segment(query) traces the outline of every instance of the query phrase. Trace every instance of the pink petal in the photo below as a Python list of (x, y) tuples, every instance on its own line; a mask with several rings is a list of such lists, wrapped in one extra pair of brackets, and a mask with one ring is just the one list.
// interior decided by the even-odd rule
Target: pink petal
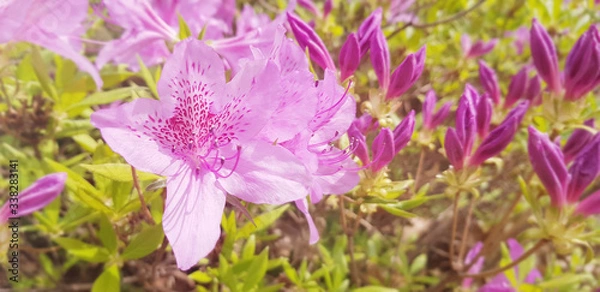
[(139, 64), (136, 55), (141, 58), (145, 65), (149, 67), (163, 62), (170, 54), (170, 53), (161, 35), (151, 31), (138, 32), (126, 31), (120, 38), (109, 42), (101, 49), (96, 60), (96, 67), (101, 68), (107, 63), (111, 61), (117, 64), (126, 64), (131, 70), (135, 71), (139, 70)]
[[(164, 67), (159, 81), (157, 87), (160, 98), (164, 105), (168, 105), (172, 111), (177, 103), (178, 98), (187, 95), (195, 95), (203, 97), (209, 100), (223, 99), (223, 87), (225, 84), (225, 75), (223, 63), (214, 50), (202, 42), (191, 38), (180, 42), (176, 45), (173, 53), (169, 58)], [(191, 90), (192, 85), (194, 89), (192, 93)]]
[(172, 247), (179, 269), (186, 270), (190, 268), (213, 250), (221, 232), (220, 224), (226, 199), (224, 192), (216, 187), (214, 174), (210, 173), (201, 173), (186, 166), (181, 168), (179, 173), (167, 179), (167, 196), (165, 210), (163, 217), (163, 225), (164, 231)]
[(305, 216), (309, 229), (310, 236), (309, 241), (310, 244), (315, 244), (320, 238), (318, 230), (315, 225), (312, 217), (309, 211), (308, 210), (308, 203), (306, 199), (304, 198), (305, 199), (296, 200), (295, 203), (297, 207)]
[(256, 142), (255, 145), (243, 146), (240, 159), (235, 172), (230, 176), (217, 181), (228, 193), (241, 199), (252, 203), (259, 204), (267, 203), (276, 205), (298, 200), (305, 197), (309, 192), (305, 184), (311, 180), (308, 172), (301, 161), (290, 152), (282, 147), (271, 143), (261, 142)]
[(588, 216), (596, 215), (600, 214), (600, 191), (596, 191), (596, 192), (590, 195), (581, 201), (578, 205), (575, 212)]
[(165, 175), (172, 175), (180, 168), (181, 162), (171, 156), (171, 149), (165, 149), (143, 130), (144, 124), (148, 119), (149, 115), (157, 113), (157, 116), (164, 116), (161, 102), (155, 100), (144, 98), (139, 98), (129, 103), (110, 108), (99, 110), (92, 114), (91, 119), (92, 124), (100, 130), (103, 138), (114, 151), (124, 157), (127, 162), (140, 170)]

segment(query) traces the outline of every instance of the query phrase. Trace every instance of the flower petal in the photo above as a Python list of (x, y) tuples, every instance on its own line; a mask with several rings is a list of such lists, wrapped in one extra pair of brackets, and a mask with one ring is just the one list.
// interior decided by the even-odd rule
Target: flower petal
[(162, 111), (161, 102), (155, 100), (144, 98), (139, 98), (129, 103), (110, 108), (99, 110), (92, 114), (91, 119), (92, 124), (100, 130), (103, 138), (114, 151), (122, 156), (130, 164), (143, 171), (155, 173), (163, 175), (172, 175), (180, 168), (181, 162), (175, 159), (171, 154), (170, 149), (165, 149), (150, 136), (144, 129), (144, 125), (148, 120), (150, 115), (164, 116)]
[(220, 224), (226, 199), (224, 192), (215, 186), (216, 181), (213, 173), (199, 173), (188, 167), (182, 167), (180, 173), (167, 179), (167, 196), (163, 222), (164, 231), (172, 247), (179, 269), (186, 270), (190, 268), (213, 250), (221, 232)]
[(242, 150), (240, 160), (232, 175), (226, 178), (219, 179), (218, 182), (228, 193), (241, 199), (256, 204), (281, 204), (301, 199), (309, 194), (306, 183), (311, 181), (308, 171), (300, 160), (295, 157), (292, 153), (280, 146), (264, 142), (256, 142), (256, 144), (243, 147)]

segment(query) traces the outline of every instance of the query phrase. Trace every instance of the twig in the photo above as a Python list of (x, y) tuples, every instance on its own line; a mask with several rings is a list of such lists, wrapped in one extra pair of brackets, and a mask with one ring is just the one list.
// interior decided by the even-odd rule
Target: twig
[(419, 24), (414, 23), (411, 21), (407, 23), (401, 27), (397, 29), (386, 37), (389, 39), (408, 27), (411, 26), (415, 28), (427, 28), (454, 21), (465, 16), (465, 15), (478, 8), (482, 4), (487, 0), (481, 0), (468, 9), (455, 14), (447, 18), (437, 21), (429, 23)]
[(134, 186), (138, 194), (141, 205), (142, 212), (146, 220), (149, 224), (154, 225), (156, 224), (154, 220), (151, 215), (144, 198), (139, 183), (137, 175), (136, 170), (132, 165), (131, 167)]
[(339, 199), (340, 216), (341, 224), (344, 231), (348, 239), (348, 251), (350, 259), (350, 268), (351, 276), (352, 280), (355, 284), (358, 283), (358, 279), (354, 255), (354, 243), (353, 238), (354, 234), (350, 232), (347, 225), (347, 221), (345, 215), (345, 208), (344, 199)]
[[(469, 207), (467, 216), (461, 239), (461, 244), (460, 246), (458, 260), (460, 264), (463, 259), (464, 253), (466, 248), (467, 238), (470, 228), (472, 216), (473, 211), (476, 200), (476, 198), (471, 198), (471, 200), (469, 204)], [(463, 264), (459, 265), (460, 266)]]
[(454, 242), (456, 234), (457, 224), (458, 203), (459, 199), (461, 193), (459, 191), (455, 196), (453, 204), (453, 217), (451, 235), (449, 245), (449, 260), (451, 265), (454, 269)]
[(414, 184), (413, 182), (414, 192), (412, 193), (416, 193), (419, 188), (419, 186), (418, 184), (420, 180), (420, 178), (422, 174), (423, 167), (426, 151), (425, 152), (425, 147), (422, 147), (420, 152), (420, 156), (418, 166), (417, 171), (415, 175)]
[(524, 260), (526, 259), (550, 241), (546, 239), (541, 239), (531, 248), (520, 256), (520, 257), (509, 264), (495, 269), (475, 274), (463, 274), (459, 276), (462, 278), (482, 278), (495, 275), (505, 271), (516, 266)]

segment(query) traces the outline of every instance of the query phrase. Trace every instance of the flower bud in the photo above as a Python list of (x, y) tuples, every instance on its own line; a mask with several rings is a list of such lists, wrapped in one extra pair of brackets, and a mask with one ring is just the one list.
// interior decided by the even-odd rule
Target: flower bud
[(305, 50), (308, 48), (309, 55), (312, 60), (323, 69), (330, 69), (334, 71), (336, 70), (335, 65), (325, 45), (321, 39), (311, 27), (298, 17), (288, 11), (287, 16), (292, 32), (301, 48)]
[[(510, 112), (501, 124), (489, 133), (470, 159), (469, 164), (472, 165), (480, 165), (486, 160), (497, 155), (507, 147), (513, 139), (518, 129), (522, 119), (528, 107), (529, 101), (525, 101)], [(479, 102), (483, 104), (483, 100)]]
[(479, 69), (480, 81), (485, 90), (489, 95), (495, 105), (499, 103), (501, 94), (496, 75), (495, 71), (489, 67), (487, 65), (484, 61), (480, 60), (479, 63)]
[(373, 172), (376, 172), (380, 170), (392, 161), (396, 153), (394, 146), (394, 138), (393, 134), (391, 130), (387, 128), (382, 128), (380, 132), (376, 137), (373, 142), (372, 146), (373, 156), (373, 160), (370, 167)]
[(473, 44), (471, 42), (471, 38), (467, 35), (462, 35), (461, 40), (461, 44), (464, 56), (468, 59), (472, 58), (476, 58), (486, 54), (493, 50), (498, 40), (497, 39), (493, 39), (488, 42), (484, 42), (480, 40)]
[(559, 94), (561, 90), (560, 70), (559, 72), (557, 53), (555, 47), (551, 38), (543, 26), (534, 18), (532, 22), (532, 26), (530, 32), (530, 41), (531, 53), (534, 64), (540, 76), (546, 83), (552, 92)]
[(329, 15), (333, 8), (333, 0), (325, 0), (324, 7), (323, 6), (324, 13), (324, 17), (327, 17)]
[(600, 173), (600, 134), (597, 134), (590, 144), (584, 148), (580, 154), (576, 158), (569, 170), (569, 174), (572, 176), (568, 186), (567, 195), (567, 200), (569, 203), (573, 203), (577, 201), (582, 193), (589, 185)]
[(426, 48), (422, 47), (419, 51), (414, 54), (410, 54), (394, 71), (391, 77), (389, 88), (386, 95), (386, 99), (392, 99), (401, 95), (407, 91), (416, 81), (422, 74), (424, 67)]
[(356, 126), (357, 125), (352, 124), (347, 132), (350, 142), (354, 147), (353, 154), (357, 157), (362, 161), (363, 165), (367, 165), (371, 162), (369, 156), (368, 149), (365, 136), (361, 132)]
[(339, 60), (340, 69), (341, 73), (341, 81), (345, 80), (349, 77), (354, 74), (360, 63), (360, 50), (358, 41), (354, 33), (351, 33), (342, 47), (340, 51)]
[(477, 125), (477, 132), (480, 138), (485, 138), (489, 130), (491, 120), (493, 112), (493, 106), (489, 98), (487, 92), (480, 97), (478, 102), (476, 111), (477, 111), (476, 117)]
[(397, 125), (393, 132), (394, 136), (394, 148), (397, 153), (407, 145), (411, 138), (414, 130), (415, 122), (415, 113), (412, 109), (409, 114), (403, 119), (401, 123)]
[(467, 88), (461, 97), (456, 113), (456, 133), (461, 142), (465, 155), (468, 155), (471, 151), (477, 129), (476, 120), (476, 114), (473, 96)]
[(529, 79), (529, 80), (527, 84), (527, 88), (525, 92), (525, 99), (530, 101), (532, 105), (537, 106), (538, 106), (542, 103), (541, 94), (541, 85), (540, 76), (536, 75)]
[(439, 126), (447, 117), (449, 113), (452, 102), (445, 103), (438, 111), (434, 113), (435, 107), (436, 102), (437, 104), (437, 98), (434, 91), (430, 89), (427, 93), (424, 101), (422, 106), (423, 124), (424, 128), (428, 130), (432, 130)]
[(565, 85), (565, 99), (570, 100), (576, 100), (582, 97), (600, 84), (600, 34), (596, 26), (592, 25), (578, 40), (571, 50), (566, 60), (564, 73)]
[(363, 21), (359, 28), (357, 32), (357, 36), (359, 43), (360, 47), (361, 57), (365, 55), (367, 51), (368, 52), (371, 41), (371, 37), (376, 30), (380, 30), (381, 23), (382, 19), (382, 8), (378, 8), (373, 11), (371, 15)]
[(380, 87), (382, 90), (387, 91), (390, 83), (390, 56), (387, 41), (380, 28), (377, 28), (373, 33), (371, 38), (370, 51), (371, 49), (370, 57), (372, 64), (374, 70), (377, 76)]
[(315, 15), (320, 15), (320, 11), (318, 10), (316, 6), (312, 0), (297, 0), (298, 5), (299, 5), (307, 10), (311, 13)]
[(593, 193), (581, 201), (576, 208), (575, 212), (583, 215), (588, 216), (596, 215), (600, 214), (600, 190)]
[(449, 162), (453, 165), (456, 170), (459, 170), (463, 168), (465, 156), (465, 152), (460, 138), (454, 128), (449, 128), (447, 129), (444, 142), (444, 148)]
[[(591, 132), (585, 129), (575, 129), (571, 135), (562, 149), (564, 156), (566, 165), (573, 160), (585, 146), (587, 146), (594, 136)], [(594, 119), (590, 119), (585, 121), (584, 125), (593, 128), (594, 126)]]
[(553, 205), (557, 207), (562, 207), (566, 202), (566, 195), (567, 185), (570, 179), (564, 160), (562, 153), (559, 147), (551, 141), (548, 136), (537, 131), (533, 126), (529, 126), (528, 153), (533, 169), (542, 183), (545, 187)]
[(528, 72), (528, 67), (523, 67), (520, 71), (513, 76), (509, 85), (504, 105), (504, 108), (509, 108), (513, 106), (517, 101), (525, 96), (525, 92), (527, 88)]
[(0, 223), (6, 222), (10, 217), (19, 217), (28, 215), (36, 211), (41, 209), (50, 203), (63, 191), (67, 175), (65, 172), (60, 172), (47, 175), (37, 180), (31, 185), (19, 193), (18, 200), (19, 200), (18, 209), (16, 209), (16, 214), (12, 214), (10, 206), (12, 204), (9, 199), (0, 209)]

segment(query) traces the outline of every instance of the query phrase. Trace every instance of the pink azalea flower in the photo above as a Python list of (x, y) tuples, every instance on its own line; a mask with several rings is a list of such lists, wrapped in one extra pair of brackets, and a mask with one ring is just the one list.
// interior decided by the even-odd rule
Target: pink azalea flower
[[(269, 53), (269, 58), (278, 66), (281, 82), (288, 89), (270, 120), (262, 132), (266, 140), (278, 142), (282, 146), (289, 150), (301, 161), (309, 171), (311, 179), (307, 184), (312, 204), (320, 201), (324, 194), (343, 194), (349, 191), (358, 184), (357, 166), (350, 157), (351, 149), (341, 150), (332, 146), (333, 142), (341, 137), (348, 129), (354, 118), (356, 110), (356, 104), (353, 97), (337, 83), (335, 72), (326, 69), (324, 80), (315, 82), (309, 70), (308, 61), (302, 49), (291, 40), (285, 37), (285, 31), (280, 28), (272, 48)], [(310, 243), (315, 243), (319, 238), (318, 232), (308, 211), (308, 201), (303, 198), (295, 202), (299, 210), (304, 213), (308, 221), (310, 232)], [(286, 131), (281, 131), (282, 125), (286, 125)]]
[[(5, 203), (0, 209), (0, 224), (4, 224), (10, 218), (14, 218), (28, 215), (36, 211), (41, 209), (50, 203), (61, 193), (64, 188), (65, 182), (67, 177), (66, 173), (61, 172), (44, 176), (25, 189), (19, 192), (17, 197), (10, 196)], [(12, 209), (10, 205), (17, 205), (18, 209)]]
[[(273, 60), (264, 58), (246, 62), (239, 73), (229, 82), (225, 83), (225, 74), (221, 60), (215, 51), (202, 42), (191, 38), (176, 45), (172, 56), (168, 58), (158, 85), (160, 101), (142, 98), (115, 108), (99, 110), (91, 116), (92, 124), (99, 128), (105, 141), (130, 164), (141, 170), (167, 176), (167, 200), (162, 224), (173, 249), (179, 269), (188, 269), (211, 252), (220, 236), (220, 223), (227, 193), (252, 203), (280, 204), (302, 199), (309, 193), (307, 183), (312, 179), (303, 162), (289, 150), (264, 138), (287, 132), (277, 127), (288, 128), (297, 124), (292, 121), (280, 126), (269, 121), (277, 112), (286, 111), (284, 98), (290, 90), (280, 76), (281, 70)], [(303, 111), (295, 106), (295, 111)], [(261, 133), (269, 128), (269, 133)]]
[(100, 68), (108, 62), (127, 64), (133, 70), (138, 70), (137, 54), (149, 66), (161, 63), (170, 53), (166, 43), (173, 43), (178, 41), (179, 23), (178, 14), (184, 19), (194, 38), (206, 27), (205, 39), (221, 39), (225, 33), (231, 33), (231, 25), (235, 11), (235, 1), (203, 0), (204, 1), (184, 0), (179, 1), (171, 0), (104, 0), (103, 4), (107, 11), (106, 22), (122, 27), (124, 31), (120, 38), (107, 43), (100, 52), (95, 64)]
[(11, 41), (24, 41), (42, 46), (72, 61), (82, 70), (90, 74), (94, 80), (99, 90), (103, 83), (97, 70), (93, 65), (82, 53), (81, 35), (85, 33), (85, 28), (81, 23), (87, 18), (88, 1), (70, 0), (8, 0), (0, 2), (0, 28), (0, 43), (5, 43)]

